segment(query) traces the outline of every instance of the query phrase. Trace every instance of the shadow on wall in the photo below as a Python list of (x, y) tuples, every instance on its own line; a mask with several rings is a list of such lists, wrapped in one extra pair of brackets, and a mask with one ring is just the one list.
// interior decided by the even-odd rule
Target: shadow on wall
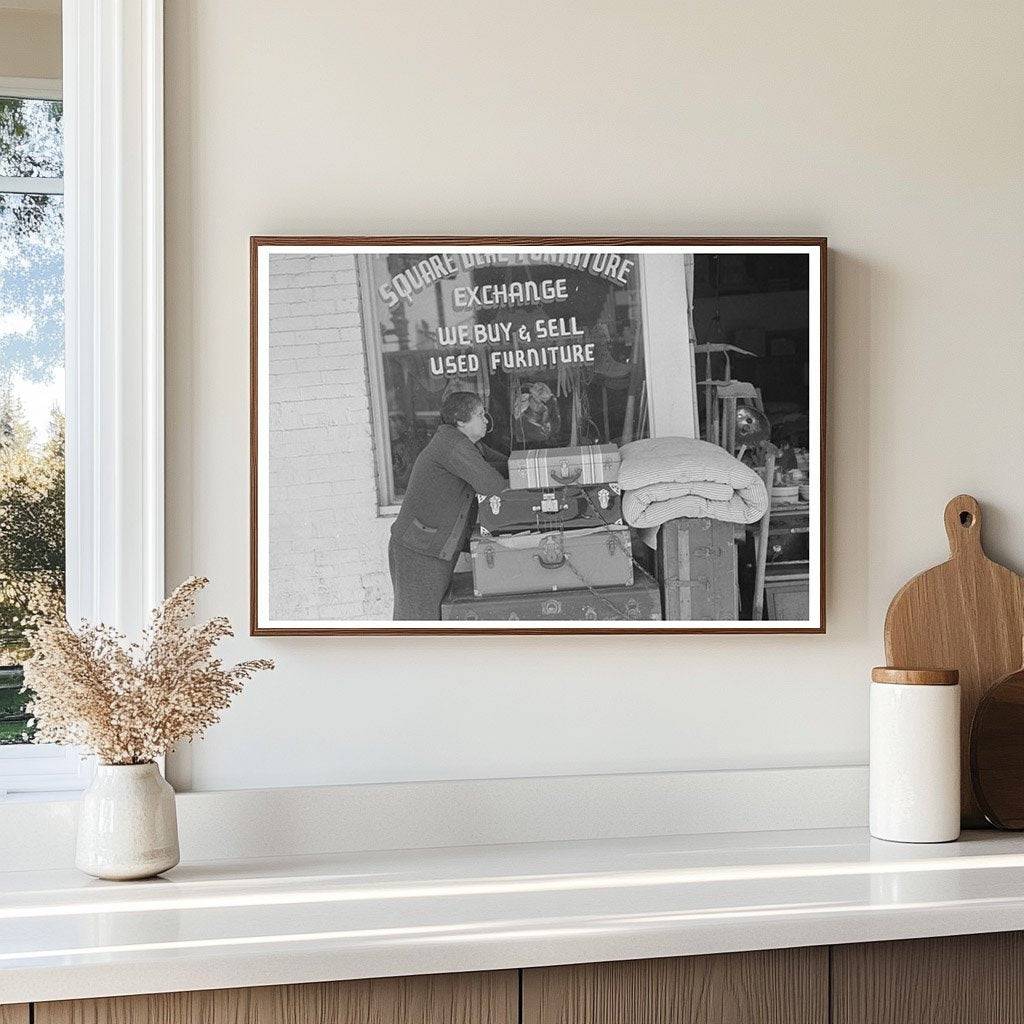
[[(888, 302), (885, 279), (877, 267), (830, 248), (828, 272), (828, 341), (826, 433), (826, 596), (831, 624), (842, 622), (846, 632), (859, 637), (869, 632), (881, 638), (881, 623), (869, 623), (870, 593), (869, 553), (870, 533), (870, 459), (872, 428), (872, 355), (875, 343), (871, 309)], [(884, 614), (888, 598), (881, 605)]]

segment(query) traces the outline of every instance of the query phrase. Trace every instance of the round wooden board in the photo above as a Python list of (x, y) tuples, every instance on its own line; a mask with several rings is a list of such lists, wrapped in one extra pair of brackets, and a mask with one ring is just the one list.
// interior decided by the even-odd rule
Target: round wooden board
[(970, 765), (973, 793), (987, 820), (996, 827), (1014, 830), (1024, 829), (1024, 667), (994, 684), (980, 700), (971, 726), (970, 743)]

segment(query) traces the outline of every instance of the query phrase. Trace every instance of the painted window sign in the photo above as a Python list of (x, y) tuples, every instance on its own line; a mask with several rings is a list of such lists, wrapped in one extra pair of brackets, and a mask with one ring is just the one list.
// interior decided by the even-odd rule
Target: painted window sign
[(481, 394), (493, 425), (491, 435), (496, 447), (549, 447), (631, 440), (647, 433), (639, 402), (633, 401), (626, 421), (630, 372), (643, 373), (637, 260), (612, 253), (450, 253), (425, 256), (387, 254), (368, 259), (374, 299), (379, 348), (386, 404), (386, 427), (392, 452), (391, 471), (381, 473), (382, 504), (392, 503), (403, 494), (413, 462), (439, 423), (441, 401), (453, 390), (468, 389)]

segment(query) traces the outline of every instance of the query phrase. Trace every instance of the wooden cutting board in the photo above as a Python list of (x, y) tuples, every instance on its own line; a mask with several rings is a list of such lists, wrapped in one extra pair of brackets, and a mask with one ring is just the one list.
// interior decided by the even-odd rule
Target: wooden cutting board
[(982, 547), (982, 514), (978, 502), (969, 495), (958, 495), (947, 504), (944, 515), (951, 559), (916, 576), (901, 588), (890, 602), (885, 621), (884, 637), (887, 665), (902, 668), (949, 668), (959, 670), (962, 695), (961, 743), (961, 814), (964, 827), (984, 827), (986, 823), (971, 789), (969, 755), (970, 730), (976, 707), (989, 686), (1020, 667), (1021, 644), (1024, 633), (1024, 578), (987, 558)]

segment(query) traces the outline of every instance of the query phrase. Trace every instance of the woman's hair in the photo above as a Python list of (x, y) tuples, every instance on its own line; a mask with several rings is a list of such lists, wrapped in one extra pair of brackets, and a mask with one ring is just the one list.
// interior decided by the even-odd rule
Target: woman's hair
[(483, 404), (482, 399), (474, 392), (463, 391), (450, 393), (443, 401), (441, 405), (440, 414), (442, 423), (453, 426), (469, 420)]

